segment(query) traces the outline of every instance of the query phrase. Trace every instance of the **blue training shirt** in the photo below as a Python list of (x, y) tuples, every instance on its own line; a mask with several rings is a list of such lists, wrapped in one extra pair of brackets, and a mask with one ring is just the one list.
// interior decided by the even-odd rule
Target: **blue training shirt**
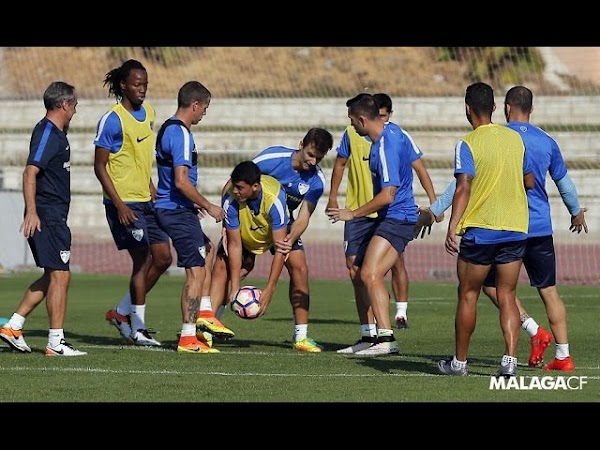
[[(156, 151), (158, 175), (158, 181), (155, 207), (165, 209), (194, 208), (194, 203), (187, 198), (175, 185), (175, 166), (187, 166), (189, 170), (189, 180), (193, 186), (197, 186), (198, 177), (197, 164), (197, 150), (192, 132), (182, 123), (175, 123), (165, 127), (162, 137), (156, 146)], [(178, 118), (172, 116), (169, 120)], [(160, 160), (169, 161), (164, 163)]]
[(43, 118), (34, 127), (31, 137), (27, 165), (34, 165), (40, 169), (36, 182), (36, 207), (40, 216), (46, 219), (53, 218), (66, 221), (69, 210), (71, 197), (70, 182), (70, 146), (66, 134), (47, 118)]
[(420, 156), (415, 150), (412, 140), (400, 127), (390, 122), (384, 129), (378, 140), (371, 145), (369, 166), (373, 176), (374, 197), (385, 187), (394, 186), (398, 188), (394, 199), (391, 204), (378, 211), (379, 219), (389, 218), (403, 221), (416, 222), (418, 217), (418, 209), (413, 192), (413, 177), (412, 162)]
[[(567, 168), (564, 162), (558, 143), (542, 129), (530, 123), (512, 121), (506, 125), (518, 132), (521, 136), (525, 144), (526, 152), (525, 162), (535, 178), (535, 184), (533, 189), (527, 189), (529, 216), (529, 225), (528, 236), (534, 237), (541, 236), (548, 236), (553, 234), (550, 205), (548, 200), (548, 196), (545, 186), (547, 172), (556, 183), (562, 180), (567, 174)], [(433, 213), (438, 216), (451, 206), (457, 180), (453, 180), (446, 190), (431, 207)]]
[(508, 127), (518, 132), (524, 141), (528, 158), (533, 161), (532, 168), (535, 179), (535, 186), (527, 191), (527, 195), (529, 211), (529, 230), (528, 235), (532, 237), (553, 235), (550, 206), (545, 186), (547, 173), (556, 182), (562, 179), (567, 173), (567, 168), (564, 162), (558, 143), (542, 129), (530, 123), (512, 121), (507, 124)]
[(292, 157), (299, 150), (282, 146), (275, 146), (264, 149), (252, 161), (257, 164), (261, 173), (272, 176), (280, 182), (286, 193), (286, 201), (291, 219), (294, 212), (304, 200), (311, 203), (316, 206), (324, 191), (325, 185), (325, 178), (321, 169), (318, 165), (314, 166), (309, 171), (297, 171), (292, 166)]

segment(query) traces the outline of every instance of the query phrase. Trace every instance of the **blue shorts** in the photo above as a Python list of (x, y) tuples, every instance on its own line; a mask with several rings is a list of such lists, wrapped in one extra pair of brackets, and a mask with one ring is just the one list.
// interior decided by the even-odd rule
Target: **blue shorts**
[(514, 262), (522, 259), (525, 253), (526, 245), (526, 239), (517, 241), (512, 241), (489, 244), (477, 244), (475, 241), (462, 238), (460, 243), (459, 254), (460, 258), (474, 264), (484, 265), (503, 264)]
[(365, 251), (371, 238), (372, 237), (379, 222), (376, 218), (361, 217), (348, 221), (346, 221), (344, 227), (344, 251), (346, 257), (353, 257), (360, 253)]
[(170, 209), (156, 208), (155, 213), (159, 226), (166, 231), (172, 242), (177, 254), (177, 266), (186, 268), (197, 267), (204, 267), (207, 253), (207, 246), (209, 239), (202, 230), (197, 210), (188, 208)]
[[(387, 218), (379, 221), (373, 235), (379, 236), (385, 239), (389, 242), (399, 255), (403, 254), (404, 251), (409, 242), (413, 240), (415, 226), (415, 222), (409, 222), (404, 220), (390, 219)], [(362, 265), (368, 244), (367, 246), (361, 247), (356, 257), (354, 264), (358, 267)]]
[(124, 226), (119, 222), (117, 210), (113, 203), (109, 203), (105, 204), (105, 213), (113, 238), (118, 250), (131, 249), (143, 247), (159, 243), (169, 243), (169, 237), (164, 230), (161, 229), (157, 222), (154, 212), (154, 207), (152, 202), (141, 202), (137, 203), (127, 203), (127, 205), (137, 216), (139, 220), (128, 226)]
[[(533, 237), (527, 239), (526, 244), (525, 254), (523, 258), (523, 264), (526, 270), (530, 280), (530, 285), (537, 288), (544, 288), (556, 285), (556, 258), (552, 235), (547, 236)], [(493, 265), (490, 271), (484, 282), (484, 286), (495, 287), (495, 269)]]
[(30, 248), (35, 262), (38, 267), (66, 271), (70, 270), (69, 263), (70, 259), (71, 239), (71, 233), (70, 229), (65, 221), (52, 221), (48, 223), (41, 219), (41, 231), (35, 231), (33, 235), (27, 239)]

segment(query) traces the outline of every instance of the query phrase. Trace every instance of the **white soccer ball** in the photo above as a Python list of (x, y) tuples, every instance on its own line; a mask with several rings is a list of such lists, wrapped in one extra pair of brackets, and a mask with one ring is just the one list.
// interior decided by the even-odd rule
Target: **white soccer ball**
[(260, 306), (260, 298), (262, 291), (258, 288), (254, 286), (243, 286), (237, 292), (230, 304), (232, 311), (239, 317), (245, 319), (253, 319), (257, 317)]

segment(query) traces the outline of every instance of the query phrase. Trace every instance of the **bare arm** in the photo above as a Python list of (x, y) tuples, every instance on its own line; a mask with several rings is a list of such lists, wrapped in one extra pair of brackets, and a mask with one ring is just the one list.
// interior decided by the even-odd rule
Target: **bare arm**
[(452, 204), (452, 210), (445, 242), (446, 251), (452, 255), (456, 254), (459, 251), (456, 238), (456, 228), (468, 204), (471, 190), (472, 177), (466, 174), (458, 174), (456, 177), (457, 182)]
[[(261, 303), (259, 316), (263, 316), (266, 312), (274, 294), (277, 283), (281, 275), (282, 270), (284, 266), (286, 255), (276, 251), (272, 260), (271, 267), (266, 287), (262, 291), (260, 303)], [(287, 234), (286, 227), (278, 230), (273, 230), (272, 235), (274, 242), (285, 239)]]
[(241, 231), (239, 230), (226, 230), (225, 234), (227, 239), (225, 244), (227, 251), (227, 262), (230, 284), (230, 290), (227, 297), (227, 301), (229, 302), (233, 295), (239, 290), (241, 277), (242, 261), (242, 250)]
[(316, 207), (310, 202), (304, 200), (301, 205), (297, 218), (293, 222), (289, 232), (284, 239), (275, 241), (275, 248), (277, 252), (287, 255), (292, 250), (292, 246), (295, 241), (300, 238), (309, 225), (310, 218)]
[(286, 239), (291, 242), (293, 242), (302, 236), (308, 227), (309, 226), (310, 218), (316, 207), (313, 203), (304, 200), (301, 205), (297, 217), (292, 224), (289, 234)]
[(526, 190), (532, 189), (535, 185), (535, 178), (533, 172), (530, 172), (524, 175), (524, 185)]
[(328, 202), (326, 206), (326, 211), (330, 208), (338, 208), (338, 196), (339, 188), (341, 184), (347, 161), (347, 159), (339, 156), (337, 156), (335, 162), (331, 177), (329, 197)]
[(210, 203), (203, 195), (199, 193), (195, 186), (194, 187), (189, 178), (189, 167), (183, 165), (174, 167), (175, 185), (177, 188), (186, 198), (202, 208), (218, 222), (224, 219), (225, 215), (223, 208), (215, 204)]
[(36, 177), (40, 170), (39, 167), (32, 165), (26, 165), (22, 176), (23, 188), (23, 194), (26, 212), (22, 223), (20, 227), (20, 230), (26, 238), (33, 236), (36, 230), (41, 232), (41, 222), (37, 213), (37, 209), (35, 201), (37, 186), (37, 181)]
[(94, 170), (95, 174), (103, 189), (117, 209), (118, 212), (119, 222), (124, 225), (129, 225), (138, 219), (134, 213), (120, 198), (106, 168), (110, 154), (110, 150), (99, 147), (95, 148)]
[(433, 185), (432, 181), (422, 158), (419, 158), (412, 163), (412, 168), (416, 173), (420, 181), (420, 182), (428, 197), (430, 205), (435, 202), (437, 198)]
[(330, 220), (334, 223), (341, 220), (346, 221), (354, 219), (354, 218), (363, 217), (380, 210), (393, 202), (398, 188), (395, 186), (387, 186), (380, 191), (375, 197), (355, 210), (336, 208), (330, 208), (326, 212)]

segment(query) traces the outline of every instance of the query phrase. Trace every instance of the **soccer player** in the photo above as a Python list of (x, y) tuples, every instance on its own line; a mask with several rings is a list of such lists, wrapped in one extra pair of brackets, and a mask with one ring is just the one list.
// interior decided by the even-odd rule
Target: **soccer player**
[[(276, 251), (275, 247), (283, 251), (287, 254), (285, 265), (290, 277), (289, 300), (293, 310), (294, 321), (293, 348), (298, 351), (316, 353), (322, 350), (321, 346), (308, 336), (308, 326), (310, 299), (309, 286), (309, 272), (303, 243), (301, 237), (308, 226), (311, 217), (324, 190), (325, 178), (319, 164), (333, 146), (333, 138), (330, 132), (322, 128), (311, 128), (300, 142), (298, 149), (280, 146), (269, 147), (260, 152), (253, 160), (259, 168), (262, 174), (269, 175), (277, 179), (285, 190), (289, 217), (288, 236), (282, 241), (276, 241), (272, 253)], [(297, 210), (297, 217), (293, 216)]]
[[(505, 94), (504, 113), (509, 127), (520, 133), (532, 163), (535, 180), (535, 187), (527, 191), (529, 214), (529, 225), (526, 251), (523, 263), (530, 279), (530, 285), (536, 287), (545, 307), (552, 332), (552, 335), (529, 315), (517, 297), (516, 302), (520, 314), (521, 326), (531, 338), (531, 349), (528, 363), (530, 367), (536, 367), (542, 364), (544, 352), (554, 336), (556, 347), (556, 355), (554, 361), (542, 368), (549, 370), (573, 371), (575, 367), (569, 352), (566, 309), (556, 286), (556, 258), (552, 235), (553, 229), (547, 191), (545, 187), (546, 176), (548, 173), (556, 185), (563, 201), (571, 216), (570, 230), (577, 233), (588, 232), (585, 216), (587, 209), (580, 207), (576, 188), (569, 175), (558, 143), (542, 129), (530, 123), (530, 117), (533, 110), (533, 93), (526, 86), (515, 86)], [(437, 217), (451, 205), (447, 200), (452, 197), (456, 184), (454, 180), (441, 197), (429, 208), (432, 214)], [(495, 282), (495, 271), (493, 267), (483, 285), (483, 292), (497, 305)]]
[[(346, 208), (357, 208), (372, 199), (372, 183), (368, 160), (371, 142), (357, 133), (350, 124), (344, 132), (337, 150), (337, 155), (332, 173), (329, 199), (326, 209), (338, 207), (338, 193), (346, 166), (348, 171), (346, 198)], [(375, 341), (377, 333), (375, 321), (364, 287), (357, 276), (354, 263), (357, 251), (364, 238), (369, 238), (372, 228), (376, 226), (376, 213), (345, 222), (344, 229), (344, 247), (346, 258), (346, 263), (354, 289), (356, 307), (360, 324), (361, 338), (353, 345), (340, 349), (337, 353), (354, 353), (368, 347)], [(402, 253), (392, 268), (392, 286), (396, 307), (395, 319), (397, 328), (402, 329), (408, 328), (407, 314), (409, 291), (409, 279), (404, 263), (404, 258)], [(431, 204), (436, 199), (432, 182), (422, 158), (423, 154), (407, 131), (397, 128), (407, 136), (412, 146), (411, 155), (414, 159), (412, 166), (428, 196)], [(384, 92), (373, 95), (379, 107), (379, 114), (387, 126), (391, 124), (390, 119), (393, 113), (391, 97)]]
[(151, 177), (152, 166), (154, 159), (155, 134), (153, 130), (155, 112), (152, 106), (145, 102), (148, 86), (148, 72), (139, 61), (131, 59), (107, 73), (104, 82), (117, 102), (99, 121), (94, 141), (95, 149), (94, 171), (103, 189), (103, 200), (108, 224), (118, 250), (127, 250), (132, 260), (132, 269), (128, 291), (117, 306), (106, 313), (106, 320), (117, 328), (124, 339), (138, 346), (161, 346), (160, 342), (152, 337), (145, 322), (146, 295), (171, 264), (172, 258), (168, 236), (158, 225), (155, 218), (153, 201), (156, 193), (156, 189)]
[[(177, 351), (192, 353), (218, 353), (219, 351), (198, 339), (196, 335), (196, 321), (213, 334), (225, 338), (233, 337), (234, 333), (222, 325), (212, 312), (210, 297), (202, 297), (202, 290), (206, 275), (206, 267), (207, 246), (212, 244), (202, 229), (198, 215), (198, 209), (204, 210), (218, 222), (222, 221), (225, 214), (223, 208), (210, 202), (197, 190), (198, 176), (197, 158), (198, 154), (191, 126), (199, 123), (206, 114), (211, 100), (211, 92), (198, 81), (188, 81), (179, 90), (177, 100), (177, 109), (174, 115), (165, 121), (158, 133), (156, 148), (156, 157), (158, 168), (158, 184), (155, 203), (155, 212), (158, 223), (168, 234), (177, 253), (177, 266), (185, 268), (185, 280), (181, 294), (181, 303), (182, 325)], [(204, 314), (199, 314), (200, 308)]]
[(371, 142), (369, 168), (373, 175), (373, 198), (357, 208), (329, 208), (326, 212), (332, 222), (353, 220), (377, 212), (376, 224), (365, 239), (364, 244), (358, 250), (354, 264), (357, 268), (357, 273), (365, 287), (377, 326), (377, 340), (366, 348), (355, 352), (356, 355), (373, 356), (399, 353), (399, 349), (393, 333), (390, 317), (389, 294), (386, 287), (384, 278), (413, 237), (418, 211), (412, 188), (413, 175), (412, 171), (413, 153), (411, 140), (395, 126), (387, 125), (379, 114), (379, 107), (374, 97), (366, 92), (349, 99), (346, 103), (351, 124), (360, 136), (368, 136)]
[(0, 328), (0, 338), (14, 350), (28, 354), (32, 351), (25, 341), (22, 332), (26, 319), (33, 310), (45, 299), (49, 321), (48, 342), (45, 351), (46, 356), (82, 356), (88, 353), (77, 350), (65, 340), (63, 327), (66, 315), (68, 290), (71, 278), (70, 265), (71, 232), (67, 222), (71, 202), (70, 181), (70, 146), (67, 135), (70, 122), (76, 111), (78, 100), (74, 86), (57, 80), (47, 87), (43, 95), (43, 100), (46, 111), (45, 117), (36, 124), (31, 135), (29, 154), (23, 174), (23, 194), (25, 205), (24, 217), (20, 230), (26, 238), (37, 266), (43, 269), (43, 274), (28, 287), (19, 305), (6, 324)]
[[(501, 327), (505, 343), (505, 349), (497, 376), (516, 376), (518, 342), (520, 321), (515, 299), (518, 278), (526, 247), (529, 218), (526, 190), (534, 186), (533, 170), (525, 156), (525, 146), (519, 134), (510, 128), (492, 123), (492, 114), (495, 109), (494, 96), (492, 87), (482, 82), (477, 82), (467, 87), (465, 97), (466, 116), (473, 130), (457, 143), (455, 150), (455, 166), (456, 190), (453, 197), (452, 210), (445, 241), (446, 252), (454, 256), (457, 252), (458, 302), (455, 317), (455, 353), (453, 357), (438, 361), (438, 369), (442, 374), (464, 376), (468, 375), (467, 358), (471, 335), (475, 329), (477, 312), (477, 301), (484, 281), (492, 265), (496, 265), (496, 293)], [(463, 236), (458, 247), (456, 235)]]
[[(254, 269), (255, 257), (273, 249), (276, 241), (286, 240), (289, 217), (286, 208), (286, 196), (281, 184), (273, 177), (261, 174), (259, 167), (252, 161), (242, 161), (234, 167), (222, 198), (222, 204), (225, 211), (224, 227), (225, 231), (218, 247), (213, 268), (210, 292), (214, 311), (217, 316), (221, 314), (226, 303), (230, 301), (239, 289), (241, 280)], [(269, 275), (266, 286), (262, 290), (259, 317), (265, 314), (271, 301), (284, 265), (286, 254), (278, 249), (273, 256)]]

